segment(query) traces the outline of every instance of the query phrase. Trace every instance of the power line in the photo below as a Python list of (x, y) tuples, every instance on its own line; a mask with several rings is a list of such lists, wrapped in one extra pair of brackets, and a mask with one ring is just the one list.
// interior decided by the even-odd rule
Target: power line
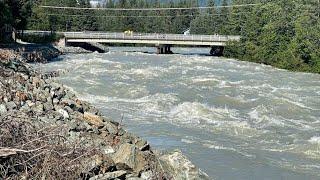
[(242, 13), (237, 13), (219, 14), (201, 14), (203, 15), (195, 14), (177, 15), (130, 15), (132, 16), (122, 15), (115, 16), (107, 15), (103, 16), (93, 15), (76, 15), (58, 14), (46, 14), (49, 16), (63, 16), (80, 17), (98, 17), (119, 17), (123, 18), (128, 17), (154, 17), (152, 18), (159, 17), (198, 17), (215, 16), (224, 16), (230, 14), (246, 14), (249, 12), (240, 12)]
[(180, 8), (176, 7), (172, 8), (106, 8), (82, 7), (72, 7), (64, 6), (66, 7), (54, 6), (38, 6), (43, 8), (58, 9), (63, 9), (82, 10), (98, 10), (117, 11), (150, 11), (169, 10), (188, 10), (203, 9), (207, 9), (222, 8), (241, 7), (254, 6), (263, 5), (260, 3), (256, 4), (244, 4), (236, 5), (218, 6), (200, 7), (190, 7)]
[[(45, 15), (52, 16), (61, 16), (80, 17), (107, 17), (114, 18), (118, 17), (123, 18), (136, 18), (134, 17), (141, 18), (139, 17), (143, 18), (146, 17), (146, 18), (150, 17), (154, 18), (169, 17), (198, 17), (217, 16), (221, 16), (234, 15), (249, 14), (252, 12), (239, 12), (235, 13), (229, 12), (231, 13), (223, 14), (189, 14), (165, 15), (97, 15), (79, 14), (47, 14)], [(316, 12), (312, 12), (305, 10), (304, 13), (307, 12), (311, 14)]]

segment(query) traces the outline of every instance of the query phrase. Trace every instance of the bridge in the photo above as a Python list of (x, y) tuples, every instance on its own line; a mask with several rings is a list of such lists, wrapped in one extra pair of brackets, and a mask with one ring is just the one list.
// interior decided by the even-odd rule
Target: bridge
[[(114, 43), (137, 44), (152, 44), (156, 46), (158, 54), (163, 54), (172, 53), (170, 48), (174, 45), (177, 46), (181, 45), (186, 46), (203, 46), (212, 47), (210, 54), (214, 55), (218, 55), (222, 54), (222, 52), (228, 41), (240, 41), (240, 36), (214, 35), (198, 35), (170, 34), (148, 33), (136, 33), (128, 32), (130, 33), (108, 32), (96, 32), (84, 31), (82, 32), (56, 32), (56, 33), (64, 35), (66, 44), (71, 43)], [(51, 33), (50, 31), (24, 31), (23, 34), (30, 34), (47, 35)]]

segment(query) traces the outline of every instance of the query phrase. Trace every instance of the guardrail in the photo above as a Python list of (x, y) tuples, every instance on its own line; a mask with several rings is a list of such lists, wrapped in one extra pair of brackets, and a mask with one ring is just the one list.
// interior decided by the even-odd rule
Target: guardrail
[(172, 41), (196, 41), (217, 42), (238, 41), (240, 40), (240, 36), (232, 36), (210, 35), (193, 35), (173, 34), (169, 34), (147, 33), (134, 33), (130, 34), (122, 33), (105, 33), (83, 32), (65, 32), (64, 34), (66, 38), (81, 39), (120, 39), (145, 40), (149, 40)]
[[(129, 33), (107, 32), (88, 32), (84, 31), (86, 32), (55, 32), (58, 34), (63, 34), (66, 38), (81, 39), (112, 39), (131, 40), (129, 39), (136, 40), (148, 40), (171, 41), (190, 41), (213, 42), (221, 42), (234, 41), (238, 41), (240, 40), (240, 36), (236, 36), (214, 35), (192, 35), (174, 34), (170, 34), (148, 33), (133, 33), (127, 34)], [(47, 35), (52, 33), (49, 31), (38, 31), (26, 30), (22, 33), (28, 34)]]

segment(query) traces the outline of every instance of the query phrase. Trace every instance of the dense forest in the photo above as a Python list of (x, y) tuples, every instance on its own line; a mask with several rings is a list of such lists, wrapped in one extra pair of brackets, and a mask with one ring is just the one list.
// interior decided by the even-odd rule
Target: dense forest
[[(297, 71), (302, 71), (320, 73), (320, 4), (319, 0), (297, 0), (293, 1), (283, 0), (276, 0), (278, 1), (268, 0), (260, 6), (248, 7), (240, 9), (230, 9), (230, 15), (224, 27), (219, 29), (219, 33), (238, 34), (242, 36), (241, 43), (231, 43), (225, 50), (225, 55), (243, 60), (267, 64), (277, 67)], [(245, 3), (249, 1), (235, 0), (234, 3)]]
[[(108, 8), (103, 10), (81, 9), (50, 9), (41, 7), (41, 5), (56, 6), (91, 7), (89, 0), (0, 0), (1, 14), (0, 25), (9, 24), (18, 29), (30, 29), (60, 31), (114, 31), (122, 32), (126, 30), (137, 32), (174, 33), (182, 33), (189, 28), (192, 34), (210, 34), (241, 35), (241, 42), (230, 42), (225, 51), (225, 56), (237, 58), (243, 60), (267, 64), (286, 69), (320, 73), (320, 0), (297, 0), (293, 1), (283, 0), (221, 0), (218, 7), (216, 0), (208, 0), (207, 6), (216, 8), (171, 9), (142, 11), (143, 10), (116, 11), (109, 8), (177, 8), (198, 7), (199, 1), (195, 0), (174, 0), (170, 1), (150, 0), (108, 0), (97, 7)], [(228, 7), (228, 5), (239, 5), (242, 4), (257, 4), (253, 6), (234, 6)]]

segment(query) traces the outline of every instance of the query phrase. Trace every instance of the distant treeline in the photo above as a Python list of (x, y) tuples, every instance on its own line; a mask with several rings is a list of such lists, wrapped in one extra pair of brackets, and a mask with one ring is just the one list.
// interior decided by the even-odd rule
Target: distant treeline
[[(241, 8), (234, 8), (230, 9), (229, 16), (226, 17), (225, 26), (220, 26), (224, 28), (219, 29), (219, 33), (230, 34), (240, 34), (242, 38), (240, 43), (232, 43), (226, 48), (225, 55), (231, 57), (243, 60), (261, 63), (271, 65), (277, 67), (294, 71), (302, 71), (320, 73), (320, 4), (319, 0), (266, 0), (261, 6), (257, 6)], [(248, 0), (234, 0), (234, 4), (238, 4), (253, 2)]]
[[(109, 31), (122, 32), (127, 30), (131, 30), (135, 32), (147, 32), (170, 33), (182, 33), (189, 28), (192, 20), (200, 13), (198, 9), (186, 10), (170, 10), (148, 11), (124, 11), (102, 10), (84, 10), (62, 9), (46, 9), (39, 7), (34, 8), (34, 13), (29, 22), (28, 27), (32, 29), (48, 29), (70, 31)], [(171, 1), (168, 3), (164, 3), (157, 0), (120, 0), (116, 1), (112, 0), (108, 0), (102, 5), (97, 7), (108, 8), (163, 8), (194, 7), (198, 6), (198, 0), (185, 0)], [(90, 7), (89, 0), (78, 1), (78, 3), (74, 0), (64, 0), (64, 3), (59, 3), (60, 6)], [(57, 5), (57, 2), (53, 0), (46, 0), (45, 5)], [(43, 2), (39, 4), (44, 4), (44, 0)]]
[[(225, 55), (243, 60), (267, 64), (286, 69), (320, 73), (320, 5), (319, 0), (297, 0), (293, 1), (283, 0), (221, 0), (218, 7), (213, 0), (208, 0), (207, 6), (216, 8), (200, 9), (186, 9), (178, 10), (174, 9), (147, 11), (125, 11), (78, 9), (51, 9), (40, 7), (40, 5), (57, 6), (91, 7), (89, 0), (2, 0), (0, 6), (1, 24), (11, 24), (18, 29), (29, 29), (59, 31), (109, 31), (122, 32), (128, 30), (136, 32), (169, 33), (182, 33), (188, 29), (193, 34), (209, 34), (242, 35), (241, 42), (230, 42), (225, 51)], [(104, 8), (174, 8), (195, 7), (199, 5), (198, 0), (174, 0), (165, 2), (158, 0), (107, 0), (105, 4), (98, 6)], [(223, 7), (230, 5), (238, 5), (241, 4), (259, 4), (254, 6), (245, 6)]]

